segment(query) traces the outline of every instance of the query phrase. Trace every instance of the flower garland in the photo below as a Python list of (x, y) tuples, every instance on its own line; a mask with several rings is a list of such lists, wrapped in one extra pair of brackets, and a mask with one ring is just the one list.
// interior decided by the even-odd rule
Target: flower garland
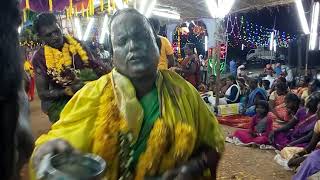
[(82, 47), (80, 43), (75, 40), (75, 39), (68, 35), (66, 36), (65, 37), (68, 43), (64, 43), (64, 45), (62, 49), (62, 51), (60, 51), (47, 45), (44, 46), (44, 50), (46, 63), (48, 74), (56, 76), (61, 74), (65, 69), (70, 68), (73, 62), (71, 55), (73, 56), (77, 54), (78, 54), (83, 62), (83, 63), (87, 65), (89, 63), (88, 56), (86, 52)]
[[(147, 147), (144, 153), (141, 154), (136, 168), (136, 172), (133, 173), (136, 180), (140, 180), (147, 176), (153, 176), (164, 172), (169, 169), (171, 169), (178, 165), (187, 161), (193, 151), (196, 141), (196, 132), (193, 127), (183, 122), (180, 122), (176, 124), (174, 132), (171, 133), (164, 119), (159, 118), (155, 123), (147, 142)], [(120, 166), (122, 162), (119, 153), (121, 153), (120, 142), (120, 134), (129, 133), (126, 120), (121, 116), (115, 99), (112, 85), (110, 75), (107, 81), (108, 81), (100, 100), (100, 104), (97, 118), (96, 129), (93, 135), (93, 143), (92, 152), (104, 158), (108, 163), (108, 170), (106, 175), (107, 179), (114, 180), (118, 179), (119, 177)], [(167, 139), (174, 139), (173, 143)], [(175, 138), (170, 138), (171, 135)]]
[(24, 69), (26, 73), (27, 73), (32, 77), (34, 77), (34, 70), (32, 65), (30, 61), (29, 60), (25, 60), (24, 65)]

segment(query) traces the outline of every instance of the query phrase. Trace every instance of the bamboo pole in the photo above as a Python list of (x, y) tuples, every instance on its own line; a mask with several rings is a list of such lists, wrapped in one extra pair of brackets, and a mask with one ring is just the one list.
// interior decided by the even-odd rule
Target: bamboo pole
[(220, 85), (220, 58), (219, 54), (220, 50), (220, 43), (221, 42), (217, 43), (218, 47), (216, 49), (215, 55), (217, 63), (217, 67), (214, 66), (212, 67), (217, 69), (216, 72), (216, 81), (215, 85), (216, 83), (215, 92), (216, 90), (215, 94), (216, 96), (215, 107), (218, 107), (219, 103), (220, 95), (220, 88), (221, 90)]

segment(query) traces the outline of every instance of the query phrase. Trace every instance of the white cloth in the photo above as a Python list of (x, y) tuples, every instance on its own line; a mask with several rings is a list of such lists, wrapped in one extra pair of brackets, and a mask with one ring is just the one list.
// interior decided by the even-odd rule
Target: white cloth
[(286, 81), (288, 82), (292, 82), (293, 80), (293, 74), (291, 69), (289, 68), (285, 71), (287, 72)]
[(270, 75), (268, 75), (261, 80), (268, 80), (270, 83), (270, 88), (272, 88), (272, 86), (275, 80), (275, 78)]
[(246, 71), (244, 70), (245, 66), (244, 65), (240, 65), (237, 69), (237, 77), (243, 77), (247, 75)]
[[(237, 84), (234, 84), (228, 88), (225, 94), (225, 96), (230, 96), (231, 95), (231, 91), (233, 87), (236, 87), (238, 90), (235, 100), (235, 101), (238, 100), (239, 97), (241, 93), (240, 88)], [(228, 99), (229, 101), (234, 102), (232, 101)]]
[(108, 51), (102, 50), (99, 54), (100, 58), (103, 59), (108, 59), (110, 57), (110, 53)]

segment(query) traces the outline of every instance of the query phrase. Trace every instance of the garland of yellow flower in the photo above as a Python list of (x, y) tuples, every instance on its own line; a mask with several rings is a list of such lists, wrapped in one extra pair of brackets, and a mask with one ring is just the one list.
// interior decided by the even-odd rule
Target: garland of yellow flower
[(86, 52), (82, 47), (80, 43), (70, 36), (68, 35), (64, 37), (67, 39), (67, 43), (64, 43), (64, 45), (62, 49), (62, 51), (60, 51), (47, 45), (44, 46), (44, 50), (47, 69), (49, 74), (59, 74), (69, 67), (71, 67), (73, 61), (71, 57), (77, 54), (78, 54), (86, 66), (89, 63), (88, 56)]
[[(175, 132), (171, 132), (163, 119), (159, 118), (155, 123), (147, 142), (147, 147), (144, 153), (140, 157), (136, 167), (135, 178), (137, 180), (142, 180), (146, 176), (152, 176), (163, 173), (165, 171), (183, 163), (190, 157), (195, 145), (196, 139), (196, 131), (189, 125), (182, 122), (176, 124)], [(108, 180), (116, 180), (119, 176), (118, 172), (120, 159), (118, 154), (119, 150), (119, 133), (128, 133), (127, 122), (120, 114), (114, 95), (113, 89), (111, 83), (109, 82), (107, 88), (106, 86), (100, 100), (100, 106), (97, 117), (96, 130), (93, 135), (94, 142), (93, 143), (92, 152), (104, 158), (108, 163), (108, 170), (106, 176)], [(167, 140), (169, 139), (174, 139), (174, 143)], [(173, 135), (175, 138), (168, 138)], [(111, 81), (109, 77), (108, 80)]]
[(34, 70), (32, 65), (30, 61), (28, 60), (27, 59), (24, 63), (24, 70), (32, 77), (34, 77)]

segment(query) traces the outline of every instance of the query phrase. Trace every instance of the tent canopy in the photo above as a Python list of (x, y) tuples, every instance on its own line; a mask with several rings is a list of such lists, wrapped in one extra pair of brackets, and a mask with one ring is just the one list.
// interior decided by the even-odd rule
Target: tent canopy
[[(157, 4), (169, 9), (173, 9), (177, 11), (181, 14), (181, 18), (185, 19), (202, 18), (211, 17), (208, 11), (206, 0), (157, 0)], [(243, 12), (255, 9), (262, 9), (262, 8), (288, 4), (294, 2), (294, 0), (236, 0), (236, 3), (233, 5), (232, 12)], [(49, 7), (48, 0), (29, 0), (30, 8), (35, 11), (39, 12), (48, 11)], [(61, 11), (65, 9), (65, 7), (69, 5), (69, 0), (57, 0), (53, 2), (53, 11)], [(88, 0), (73, 0), (73, 4), (78, 6), (78, 10), (83, 2), (85, 7), (88, 3)], [(22, 8), (26, 7), (26, 0), (21, 0), (21, 6)], [(142, 0), (136, 0), (138, 5)], [(100, 0), (94, 0), (95, 2)], [(107, 2), (107, 0), (104, 1)]]
[[(205, 0), (158, 0), (158, 4), (169, 7), (176, 10), (181, 14), (181, 18), (186, 19), (200, 18), (204, 18), (211, 17), (209, 13), (207, 5)], [(236, 0), (235, 4), (233, 6), (232, 11), (233, 13), (238, 12), (243, 12), (256, 9), (258, 10), (267, 7), (271, 7), (275, 6), (288, 4), (294, 2), (294, 0)]]

